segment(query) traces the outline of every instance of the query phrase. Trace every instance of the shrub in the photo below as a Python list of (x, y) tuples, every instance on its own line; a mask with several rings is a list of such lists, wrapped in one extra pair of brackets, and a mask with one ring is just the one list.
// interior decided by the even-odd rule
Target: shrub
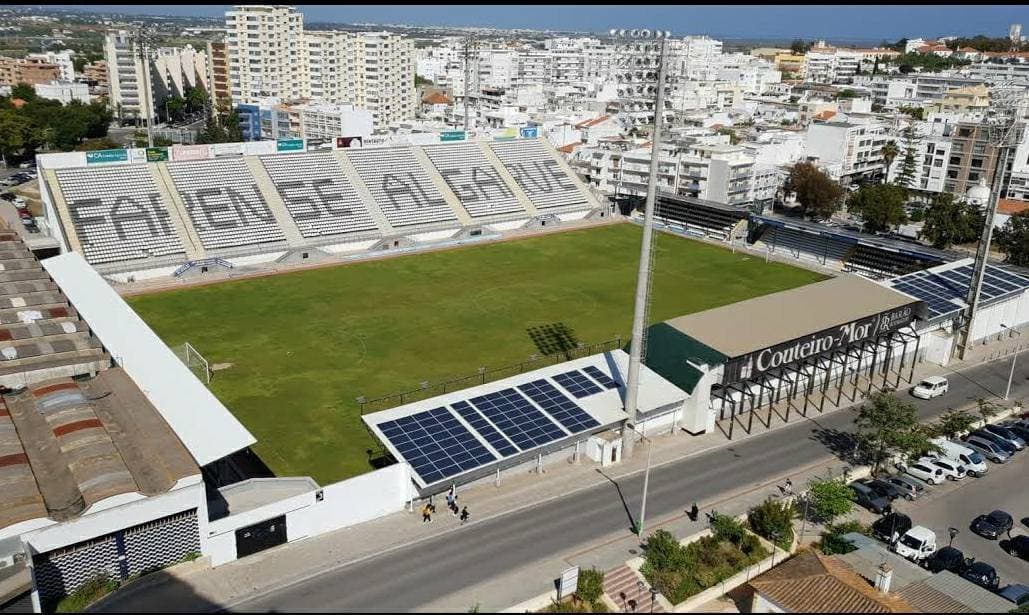
[(819, 545), (820, 550), (827, 555), (842, 554), (848, 553), (857, 549), (852, 542), (842, 537), (846, 534), (855, 532), (867, 535), (869, 533), (869, 529), (856, 520), (829, 525), (822, 534), (822, 539)]
[(63, 613), (72, 613), (83, 612), (87, 607), (106, 595), (118, 589), (119, 582), (103, 572), (87, 581), (75, 591), (59, 601), (56, 607), (56, 612)]
[[(750, 509), (748, 513), (748, 524), (753, 531), (760, 536), (776, 544), (785, 550), (789, 549), (792, 544), (794, 534), (793, 525), (794, 509), (792, 505), (776, 501), (770, 498), (764, 502)], [(777, 534), (778, 540), (772, 537)]]
[(584, 570), (580, 570), (576, 594), (578, 598), (592, 605), (600, 600), (603, 590), (604, 573), (594, 568)]
[(710, 526), (714, 536), (718, 539), (727, 541), (737, 546), (741, 545), (746, 535), (746, 531), (742, 522), (730, 516), (714, 512), (710, 521)]

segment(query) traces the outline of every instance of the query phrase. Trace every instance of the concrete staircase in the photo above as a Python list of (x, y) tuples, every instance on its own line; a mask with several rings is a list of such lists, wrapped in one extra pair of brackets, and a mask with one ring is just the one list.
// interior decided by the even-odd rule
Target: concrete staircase
[(637, 572), (623, 564), (605, 573), (604, 580), (604, 593), (624, 612), (634, 612), (629, 604), (630, 600), (637, 602), (635, 612), (650, 612), (658, 613), (665, 612), (660, 602), (655, 601), (651, 612), (651, 598), (648, 586), (641, 591), (637, 582), (644, 580)]

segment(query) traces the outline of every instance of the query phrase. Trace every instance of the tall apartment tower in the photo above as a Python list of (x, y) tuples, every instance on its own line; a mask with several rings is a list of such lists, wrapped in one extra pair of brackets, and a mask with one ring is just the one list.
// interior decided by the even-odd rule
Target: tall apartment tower
[(1021, 39), (1022, 24), (1012, 24), (1009, 29), (1009, 39), (1014, 43), (1019, 43)]
[(364, 33), (355, 37), (354, 55), (356, 95), (353, 100), (344, 100), (338, 102), (349, 102), (372, 112), (374, 125), (378, 129), (384, 128), (393, 122), (414, 118), (416, 105), (414, 44), (412, 40), (403, 36), (386, 32), (376, 33)]
[(157, 77), (152, 73), (145, 76), (144, 71), (153, 69), (149, 58), (145, 63), (140, 56), (140, 51), (132, 32), (124, 31), (112, 31), (107, 33), (105, 40), (105, 58), (108, 70), (109, 104), (116, 117), (120, 120), (138, 120), (155, 117), (155, 105), (152, 94), (147, 97), (146, 82), (153, 84)]
[(298, 98), (305, 95), (305, 52), (303, 36), (303, 15), (293, 7), (282, 5), (237, 5), (226, 13), (226, 45), (229, 63), (229, 76), (233, 103), (252, 103), (264, 97), (270, 96), (286, 99)]

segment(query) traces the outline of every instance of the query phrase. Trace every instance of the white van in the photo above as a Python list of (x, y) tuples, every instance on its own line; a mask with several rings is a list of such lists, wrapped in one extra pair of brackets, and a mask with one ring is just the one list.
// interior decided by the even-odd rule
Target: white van
[(980, 477), (984, 475), (988, 472), (989, 468), (984, 458), (976, 451), (969, 447), (956, 442), (940, 438), (934, 438), (932, 443), (940, 447), (941, 451), (940, 456), (957, 462), (964, 467), (969, 474), (975, 477)]
[(937, 550), (936, 545), (936, 534), (929, 529), (923, 526), (915, 526), (909, 530), (894, 544), (893, 548), (897, 554), (910, 560), (916, 562), (920, 561), (931, 555)]

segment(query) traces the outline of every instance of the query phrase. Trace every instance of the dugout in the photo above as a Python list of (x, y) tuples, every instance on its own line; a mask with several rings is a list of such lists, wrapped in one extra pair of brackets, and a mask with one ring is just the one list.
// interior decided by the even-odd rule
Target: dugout
[(844, 276), (688, 315), (653, 325), (648, 330), (647, 366), (689, 394), (682, 411), (680, 426), (693, 435), (710, 431), (722, 420), (729, 436), (737, 423), (749, 431), (758, 409), (767, 408), (758, 418), (770, 422), (773, 410), (788, 420), (790, 412), (823, 411), (826, 400), (839, 405), (843, 398), (855, 399), (859, 390), (867, 392), (875, 388), (896, 388), (911, 380), (920, 342), (912, 325), (915, 318), (924, 318), (924, 302), (858, 276)]

